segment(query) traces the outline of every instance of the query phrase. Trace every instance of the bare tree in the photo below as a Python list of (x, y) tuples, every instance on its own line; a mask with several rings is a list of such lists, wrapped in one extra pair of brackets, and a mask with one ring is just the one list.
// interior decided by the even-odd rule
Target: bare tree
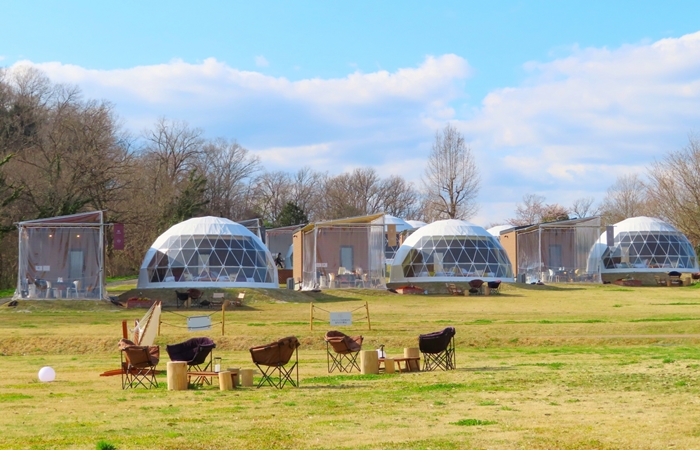
[(381, 208), (383, 212), (394, 216), (403, 218), (416, 217), (419, 210), (419, 197), (412, 184), (401, 177), (401, 176), (395, 175), (383, 180), (380, 184), (380, 196), (382, 204)]
[(688, 144), (681, 150), (669, 153), (664, 159), (653, 163), (649, 170), (648, 194), (659, 216), (672, 224), (681, 231), (697, 246), (700, 242), (700, 138), (690, 135)]
[(600, 209), (601, 211), (602, 221), (604, 225), (612, 224), (631, 217), (645, 215), (649, 209), (647, 203), (647, 190), (644, 183), (637, 174), (619, 175), (615, 184), (608, 188), (606, 198), (604, 199)]
[(310, 220), (322, 219), (319, 214), (323, 205), (323, 198), (324, 194), (323, 187), (327, 174), (315, 171), (308, 167), (303, 167), (296, 172), (292, 177), (291, 182), (291, 194), (290, 201), (302, 210)]
[(264, 172), (255, 180), (252, 192), (255, 200), (255, 208), (263, 219), (272, 224), (276, 223), (280, 214), (289, 200), (291, 183), (289, 174), (281, 171), (275, 172)]
[(571, 214), (579, 218), (583, 218), (590, 217), (594, 216), (598, 214), (598, 208), (593, 206), (595, 199), (594, 197), (584, 197), (575, 200), (570, 210)]
[(251, 199), (251, 180), (261, 168), (258, 156), (251, 155), (249, 151), (235, 142), (220, 138), (205, 143), (202, 148), (202, 153), (197, 164), (200, 171), (207, 180), (207, 195), (209, 200), (208, 211), (214, 215), (234, 220), (242, 218), (252, 206)]
[(569, 210), (558, 204), (545, 204), (545, 197), (534, 194), (527, 194), (523, 196), (523, 202), (516, 205), (516, 217), (508, 220), (507, 223), (514, 226), (521, 226), (569, 219)]
[(422, 181), (426, 195), (426, 215), (433, 219), (451, 218), (468, 219), (475, 215), (478, 210), (476, 200), (480, 187), (480, 179), (474, 157), (462, 134), (458, 132), (456, 128), (449, 124), (441, 131), (436, 132), (435, 138)]
[(507, 221), (510, 225), (521, 226), (540, 223), (544, 208), (545, 208), (545, 197), (534, 194), (527, 194), (523, 196), (523, 202), (516, 205), (516, 217)]
[(163, 175), (167, 181), (173, 183), (188, 175), (201, 155), (204, 142), (202, 137), (203, 131), (197, 128), (191, 128), (185, 121), (168, 120), (161, 117), (152, 128), (143, 133), (147, 143), (144, 152), (156, 160), (159, 173)]

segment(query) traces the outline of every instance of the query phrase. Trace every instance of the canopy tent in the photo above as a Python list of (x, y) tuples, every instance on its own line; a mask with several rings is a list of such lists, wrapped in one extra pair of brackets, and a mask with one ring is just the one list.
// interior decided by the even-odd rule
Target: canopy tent
[(589, 272), (610, 273), (622, 273), (626, 274), (652, 272), (661, 272), (666, 273), (672, 270), (683, 273), (699, 272), (697, 256), (693, 247), (685, 235), (669, 224), (659, 219), (641, 216), (627, 219), (612, 225), (612, 242), (608, 242), (609, 238), (607, 232), (600, 235), (599, 239), (591, 246), (588, 261), (588, 268)]
[(517, 255), (516, 259), (518, 280), (524, 282), (544, 281), (549, 282), (599, 282), (600, 280), (596, 273), (587, 270), (587, 258), (591, 247), (598, 237), (600, 232), (600, 217), (587, 218), (566, 220), (539, 224), (527, 227), (516, 228)]
[[(432, 223), (419, 229), (406, 239), (398, 251), (391, 266), (390, 283), (411, 282), (443, 282), (468, 281), (472, 279), (512, 281), (513, 275), (511, 264), (505, 251), (496, 238), (481, 227), (465, 221), (450, 219)], [(455, 277), (462, 277), (459, 281)]]
[(375, 215), (356, 217), (309, 224), (295, 235), (294, 259), (301, 257), (300, 267), (294, 264), (295, 278), (299, 278), (298, 272), (301, 268), (302, 290), (341, 288), (345, 287), (386, 288), (384, 252), (385, 227), (383, 213)]
[(102, 299), (107, 297), (104, 279), (104, 224), (102, 211), (91, 212), (22, 222), (17, 224), (19, 231), (19, 249), (18, 280), (14, 298), (41, 299), (63, 298), (86, 299)]
[(242, 225), (227, 219), (208, 216), (190, 219), (175, 225), (158, 237), (146, 254), (139, 272), (138, 288), (229, 287), (251, 287), (278, 288), (278, 277), (273, 258), (259, 237)]

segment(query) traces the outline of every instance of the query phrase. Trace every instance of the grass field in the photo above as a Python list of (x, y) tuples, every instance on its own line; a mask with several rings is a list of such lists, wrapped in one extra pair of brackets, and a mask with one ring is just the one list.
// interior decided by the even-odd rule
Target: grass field
[[(20, 302), (17, 307), (0, 306), (0, 449), (98, 448), (98, 442), (119, 449), (265, 449), (269, 448), (400, 449), (494, 448), (515, 449), (621, 449), (700, 448), (700, 350), (700, 286), (627, 288), (609, 285), (506, 286), (501, 295), (485, 297), (403, 296), (382, 292), (343, 290), (308, 295), (289, 291), (248, 291), (245, 306), (226, 312), (226, 335), (221, 337), (221, 313), (213, 310), (191, 311), (165, 309), (157, 342), (162, 348), (161, 370), (166, 368), (167, 354), (163, 346), (206, 334), (217, 342), (216, 356), (222, 356), (224, 367), (253, 368), (247, 348), (293, 334), (300, 339), (300, 387), (278, 390), (268, 387), (218, 391), (218, 385), (183, 391), (168, 391), (165, 375), (158, 389), (122, 390), (120, 377), (99, 377), (102, 371), (119, 368), (117, 342), (121, 336), (121, 321), (139, 318), (145, 310), (120, 309), (107, 302), (57, 301)], [(458, 370), (385, 375), (327, 374), (324, 335), (330, 325), (320, 320), (309, 330), (309, 302), (329, 311), (352, 311), (368, 301), (372, 330), (364, 320), (340, 331), (365, 336), (365, 350), (384, 344), (389, 357), (402, 354), (404, 347), (417, 347), (417, 335), (455, 325)], [(185, 315), (213, 314), (214, 330), (204, 333), (187, 333)], [(46, 364), (56, 369), (57, 379), (51, 383), (39, 383), (36, 372)]]

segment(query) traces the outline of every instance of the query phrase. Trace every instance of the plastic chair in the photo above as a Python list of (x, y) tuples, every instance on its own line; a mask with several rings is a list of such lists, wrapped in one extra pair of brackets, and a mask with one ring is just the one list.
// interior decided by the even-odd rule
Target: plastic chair
[[(259, 388), (265, 384), (281, 389), (288, 383), (293, 386), (297, 387), (299, 383), (298, 372), (298, 348), (300, 344), (298, 340), (295, 336), (290, 336), (269, 344), (253, 347), (249, 349), (254, 363), (261, 372), (262, 376), (257, 387)], [(287, 367), (293, 354), (295, 357), (295, 361), (291, 366)], [(293, 376), (296, 371), (296, 382)]]
[(155, 378), (156, 371), (156, 367), (159, 361), (160, 351), (158, 346), (140, 346), (129, 340), (125, 339), (120, 339), (119, 344), (122, 373), (122, 389), (135, 388), (140, 386), (148, 389), (153, 388), (157, 388), (158, 384)]
[(432, 333), (419, 335), (419, 348), (423, 356), (423, 371), (432, 371), (437, 369), (448, 370), (454, 370), (456, 367), (456, 358), (454, 342), (454, 338), (456, 331), (454, 327), (447, 327), (441, 331)]
[(327, 345), (327, 359), (328, 373), (332, 373), (336, 368), (340, 372), (351, 372), (354, 368), (360, 371), (359, 365), (357, 362), (357, 357), (362, 347), (363, 336), (349, 336), (339, 331), (328, 331), (324, 337)]

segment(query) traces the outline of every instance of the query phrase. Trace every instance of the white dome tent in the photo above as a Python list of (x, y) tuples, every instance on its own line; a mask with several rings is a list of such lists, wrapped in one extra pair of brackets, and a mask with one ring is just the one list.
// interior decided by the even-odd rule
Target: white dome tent
[(406, 224), (407, 223), (415, 229), (417, 229), (427, 225), (427, 223), (423, 221), (415, 220), (406, 220)]
[(500, 225), (494, 226), (488, 229), (487, 228), (487, 232), (500, 239), (500, 235), (502, 231), (510, 230), (514, 228), (514, 227), (515, 226), (506, 224), (507, 225)]
[(481, 227), (465, 221), (451, 219), (438, 221), (422, 227), (409, 236), (397, 252), (391, 267), (390, 283), (441, 282), (470, 281), (471, 279), (512, 281), (513, 273), (511, 264), (505, 251), (496, 238)]
[(194, 287), (198, 288), (219, 287), (279, 288), (278, 277), (273, 257), (259, 238), (245, 227), (231, 220), (209, 216), (190, 219), (175, 225), (158, 237), (146, 254), (140, 269), (137, 289)]
[(684, 273), (699, 272), (697, 256), (693, 247), (685, 235), (669, 224), (657, 218), (643, 217), (635, 217), (621, 221), (613, 226), (614, 234), (614, 245), (609, 247), (607, 233), (603, 233), (591, 249), (589, 254), (588, 271), (593, 272), (617, 274), (648, 273), (666, 273), (673, 271)]

